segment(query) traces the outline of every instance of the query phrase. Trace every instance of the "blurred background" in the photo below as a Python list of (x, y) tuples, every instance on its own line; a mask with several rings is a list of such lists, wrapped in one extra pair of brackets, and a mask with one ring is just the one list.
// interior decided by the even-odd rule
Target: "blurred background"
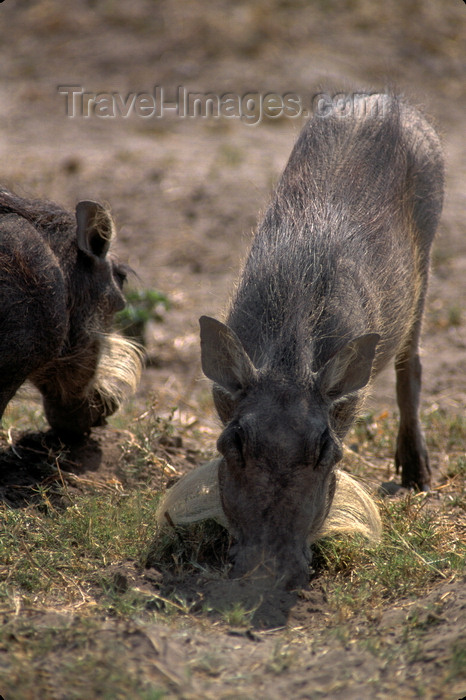
[[(428, 112), (442, 135), (447, 161), (447, 200), (437, 243), (424, 335), (425, 403), (460, 411), (466, 395), (464, 364), (466, 341), (464, 314), (466, 251), (462, 208), (465, 170), (464, 128), (466, 9), (461, 0), (339, 0), (259, 0), (254, 2), (150, 0), (98, 0), (64, 3), (59, 0), (6, 0), (0, 6), (0, 180), (21, 194), (52, 199), (70, 208), (82, 197), (109, 202), (119, 231), (116, 253), (137, 271), (139, 288), (161, 290), (171, 303), (160, 320), (149, 325), (146, 340), (152, 361), (141, 386), (140, 398), (155, 394), (161, 411), (177, 405), (211, 420), (208, 385), (201, 378), (197, 319), (202, 313), (221, 316), (259, 217), (304, 122), (304, 114), (263, 119), (253, 126), (238, 118), (181, 117), (169, 109), (160, 116), (140, 117), (134, 108), (126, 118), (118, 114), (105, 118), (93, 108), (81, 115), (81, 94), (117, 93), (121, 98), (162, 88), (166, 101), (174, 101), (179, 86), (192, 93), (298, 94), (306, 105), (317, 92), (375, 91), (392, 85)], [(374, 401), (380, 409), (394, 406), (394, 392), (389, 375), (378, 384)], [(75, 86), (78, 96), (74, 117), (70, 112), (63, 86)]]

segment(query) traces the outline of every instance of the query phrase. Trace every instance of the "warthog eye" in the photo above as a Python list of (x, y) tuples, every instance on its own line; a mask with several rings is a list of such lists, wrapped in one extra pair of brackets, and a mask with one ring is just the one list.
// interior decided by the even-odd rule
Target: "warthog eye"
[(126, 282), (128, 274), (127, 271), (123, 265), (118, 265), (114, 264), (113, 271), (114, 278), (118, 286), (122, 289), (125, 282)]
[(244, 463), (244, 456), (243, 452), (245, 435), (244, 430), (239, 423), (232, 423), (221, 435), (217, 443), (217, 447), (220, 453), (224, 455), (227, 460), (242, 466)]
[(233, 440), (236, 448), (242, 455), (243, 451), (244, 435), (244, 431), (240, 424), (235, 424), (233, 432)]
[(317, 455), (316, 467), (326, 462), (331, 455), (333, 451), (333, 442), (331, 437), (329, 428), (326, 428), (320, 437), (319, 448)]

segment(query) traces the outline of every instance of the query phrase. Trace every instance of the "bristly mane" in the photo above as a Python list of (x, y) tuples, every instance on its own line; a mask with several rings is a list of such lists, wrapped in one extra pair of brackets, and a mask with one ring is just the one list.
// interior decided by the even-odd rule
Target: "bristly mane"
[(58, 237), (61, 230), (68, 230), (71, 224), (75, 224), (75, 219), (73, 215), (58, 205), (50, 201), (38, 200), (31, 200), (20, 197), (4, 188), (0, 188), (0, 214), (17, 214), (31, 223), (34, 227), (38, 228), (48, 236), (54, 231)]

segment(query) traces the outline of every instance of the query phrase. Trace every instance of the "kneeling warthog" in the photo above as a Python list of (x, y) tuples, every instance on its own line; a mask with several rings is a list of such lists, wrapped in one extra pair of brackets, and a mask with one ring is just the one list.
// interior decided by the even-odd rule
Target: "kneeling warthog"
[(65, 439), (82, 435), (116, 411), (127, 391), (135, 388), (140, 374), (140, 355), (135, 347), (118, 335), (110, 332), (114, 314), (125, 306), (122, 288), (126, 275), (125, 269), (108, 258), (107, 254), (114, 231), (113, 221), (108, 211), (100, 204), (89, 201), (79, 202), (74, 215), (49, 202), (25, 200), (4, 189), (0, 189), (0, 419), (10, 399), (28, 378), (42, 393), (45, 412), (51, 427)]
[(334, 111), (314, 115), (301, 133), (255, 237), (224, 324), (207, 316), (200, 319), (202, 367), (206, 376), (212, 380), (215, 405), (225, 427), (217, 442), (220, 455), (219, 484), (223, 510), (236, 541), (232, 551), (234, 577), (264, 566), (290, 587), (307, 581), (308, 542), (321, 527), (329, 511), (335, 488), (335, 466), (342, 456), (342, 442), (359, 409), (371, 379), (394, 357), (400, 421), (395, 460), (404, 486), (427, 490), (430, 482), (430, 466), (419, 418), (421, 371), (418, 344), (428, 276), (430, 249), (441, 211), (443, 195), (443, 162), (438, 137), (424, 117), (400, 98), (390, 95), (353, 96), (351, 113)]

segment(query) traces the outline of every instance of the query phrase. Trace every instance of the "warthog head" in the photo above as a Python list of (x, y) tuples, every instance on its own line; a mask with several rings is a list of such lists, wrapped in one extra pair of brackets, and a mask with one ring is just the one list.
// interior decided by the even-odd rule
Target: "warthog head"
[(201, 317), (201, 346), (203, 371), (214, 383), (214, 401), (225, 427), (218, 440), (217, 447), (223, 458), (219, 468), (219, 481), (222, 506), (236, 540), (231, 552), (233, 563), (232, 576), (238, 577), (250, 572), (271, 575), (289, 588), (307, 583), (310, 557), (307, 543), (310, 535), (320, 529), (332, 502), (335, 486), (334, 467), (342, 456), (341, 442), (332, 425), (331, 414), (336, 402), (359, 390), (367, 384), (379, 335), (374, 333), (363, 335), (348, 342), (316, 372), (310, 372), (300, 379), (266, 366), (256, 369), (234, 330), (213, 319)]

